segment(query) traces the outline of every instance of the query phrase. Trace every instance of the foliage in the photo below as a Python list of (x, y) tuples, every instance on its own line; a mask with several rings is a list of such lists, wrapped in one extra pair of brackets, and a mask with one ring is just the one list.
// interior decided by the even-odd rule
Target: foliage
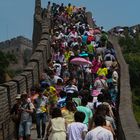
[(12, 63), (17, 63), (17, 60), (15, 55), (7, 53), (3, 53), (5, 52), (0, 51), (0, 83), (3, 83), (5, 80), (5, 73), (7, 72), (9, 64)]
[(25, 49), (23, 56), (24, 62), (24, 63), (26, 66), (28, 62), (29, 62), (31, 54), (32, 54), (32, 50), (28, 49)]
[(7, 58), (6, 54), (4, 54), (4, 53), (0, 51), (0, 69), (1, 71), (5, 71), (9, 64), (9, 60)]
[(7, 53), (5, 54), (9, 62), (10, 63), (14, 63), (12, 64), (17, 63), (17, 59), (15, 55), (10, 53)]
[(140, 56), (139, 58), (140, 54), (140, 53), (128, 53), (124, 54), (124, 56), (126, 61), (129, 65), (130, 79), (131, 86), (132, 88), (136, 88), (138, 86), (139, 88), (140, 73)]
[(140, 97), (139, 92), (140, 94), (140, 88), (135, 88), (133, 91), (133, 97), (132, 95), (133, 99), (133, 108), (136, 120), (137, 120), (138, 124), (140, 124)]

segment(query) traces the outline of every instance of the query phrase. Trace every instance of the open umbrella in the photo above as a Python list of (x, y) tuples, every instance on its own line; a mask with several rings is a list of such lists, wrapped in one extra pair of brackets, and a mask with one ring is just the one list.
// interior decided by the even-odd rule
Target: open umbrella
[(94, 31), (94, 34), (101, 34), (101, 31), (98, 29), (94, 29), (93, 33)]
[(75, 57), (77, 58), (73, 58), (70, 62), (70, 63), (78, 65), (87, 65), (87, 64), (91, 65), (93, 64), (89, 61), (85, 59), (80, 57)]

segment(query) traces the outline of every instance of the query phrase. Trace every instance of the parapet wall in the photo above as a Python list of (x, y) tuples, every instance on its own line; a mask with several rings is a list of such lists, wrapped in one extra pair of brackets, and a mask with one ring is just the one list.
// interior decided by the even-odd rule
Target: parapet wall
[(24, 70), (24, 72), (17, 76), (12, 79), (12, 80), (1, 85), (0, 86), (0, 140), (12, 140), (12, 138), (14, 131), (14, 127), (13, 123), (11, 119), (10, 112), (11, 108), (14, 104), (15, 103), (17, 94), (20, 94), (24, 92), (24, 91), (28, 91), (31, 87), (32, 85), (40, 83), (39, 82), (39, 80), (44, 68), (46, 68), (46, 61), (50, 56), (50, 37), (49, 33), (51, 26), (50, 21), (50, 17), (47, 16), (42, 19), (41, 28), (42, 33), (38, 44), (37, 45), (36, 49), (35, 49), (33, 54), (31, 57), (30, 61), (27, 66)]
[(120, 66), (120, 95), (119, 112), (119, 124), (118, 128), (119, 136), (119, 140), (140, 140), (140, 129), (139, 129), (136, 121), (134, 116), (132, 104), (132, 94), (130, 84), (129, 69), (129, 65), (125, 62), (120, 46), (119, 46), (117, 38), (115, 36), (111, 36), (110, 35), (109, 40), (113, 45), (117, 55), (117, 59)]
[[(129, 70), (129, 66), (125, 61), (120, 47), (118, 43), (117, 37), (113, 36), (109, 36), (109, 40), (113, 45), (116, 52), (117, 62), (118, 60), (120, 71), (120, 86), (119, 84), (120, 92), (120, 97), (118, 103), (119, 101), (118, 110), (117, 122), (118, 128), (118, 140), (140, 140), (140, 129), (139, 129), (136, 121), (134, 116), (132, 104), (132, 94), (130, 84)], [(91, 28), (92, 26), (93, 28), (92, 14), (89, 12), (87, 12), (87, 20)]]

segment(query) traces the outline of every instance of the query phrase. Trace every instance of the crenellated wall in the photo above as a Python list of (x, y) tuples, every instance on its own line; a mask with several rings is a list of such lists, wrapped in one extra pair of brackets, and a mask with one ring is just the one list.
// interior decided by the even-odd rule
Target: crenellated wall
[[(0, 140), (12, 140), (12, 138), (14, 131), (14, 126), (10, 116), (10, 110), (13, 105), (14, 105), (16, 98), (17, 95), (23, 93), (21, 92), (28, 91), (31, 87), (31, 86), (38, 83), (39, 81), (40, 76), (44, 68), (48, 67), (47, 66), (46, 62), (48, 58), (50, 58), (51, 53), (50, 40), (51, 18), (50, 20), (49, 14), (45, 14), (42, 19), (41, 0), (36, 0), (35, 9), (34, 21), (33, 42), (34, 52), (31, 57), (30, 61), (27, 66), (21, 74), (15, 77), (10, 81), (0, 85)], [(137, 123), (134, 117), (132, 105), (132, 100), (131, 96), (132, 96), (129, 79), (129, 75), (128, 66), (125, 61), (122, 54), (121, 50), (116, 38), (110, 35), (109, 39), (110, 41), (113, 45), (116, 51), (117, 55), (117, 59), (119, 63), (120, 67), (120, 98), (118, 124), (118, 140), (139, 140), (140, 138), (140, 131), (137, 125)], [(91, 27), (93, 27), (92, 14), (89, 12), (87, 12), (87, 20)]]
[[(10, 81), (0, 85), (0, 140), (12, 140), (13, 135), (14, 131), (14, 127), (13, 123), (11, 119), (10, 112), (11, 108), (14, 104), (16, 100), (16, 96), (19, 94), (23, 93), (24, 91), (28, 91), (31, 87), (33, 85), (39, 83), (39, 79), (44, 68), (46, 68), (46, 62), (47, 60), (50, 56), (50, 34), (49, 32), (51, 27), (50, 18), (46, 13), (46, 16), (43, 16), (43, 20), (41, 17), (40, 4), (40, 0), (36, 0), (35, 15), (34, 14), (35, 20), (36, 23), (36, 21), (40, 21), (40, 25), (38, 25), (35, 23), (36, 25), (34, 28), (35, 35), (34, 33), (33, 37), (34, 39), (36, 38), (36, 44), (34, 47), (34, 52), (31, 57), (30, 61), (27, 66), (21, 74), (15, 77)], [(40, 32), (41, 33), (39, 38), (37, 38), (36, 37), (38, 32)], [(39, 27), (41, 24), (41, 28)]]

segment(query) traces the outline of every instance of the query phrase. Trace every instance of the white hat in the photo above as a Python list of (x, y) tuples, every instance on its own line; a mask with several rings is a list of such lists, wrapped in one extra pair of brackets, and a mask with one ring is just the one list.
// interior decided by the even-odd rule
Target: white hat
[(65, 61), (62, 66), (67, 66), (67, 63)]
[(21, 98), (21, 94), (18, 94), (16, 98), (16, 99), (20, 99)]

